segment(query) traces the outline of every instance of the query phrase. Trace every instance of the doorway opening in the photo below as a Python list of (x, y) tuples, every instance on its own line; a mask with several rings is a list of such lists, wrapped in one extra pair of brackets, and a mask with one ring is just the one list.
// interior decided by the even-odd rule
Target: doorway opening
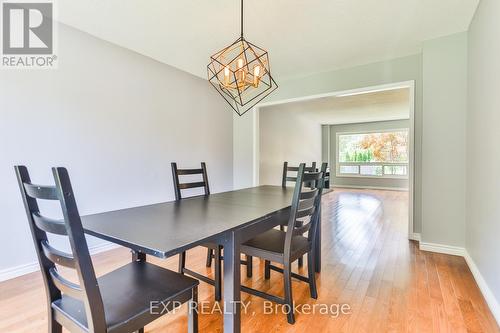
[(302, 162), (328, 162), (331, 185), (340, 191), (362, 194), (375, 197), (379, 194), (386, 198), (392, 195), (379, 191), (390, 191), (404, 202), (404, 208), (407, 220), (408, 239), (415, 239), (413, 224), (414, 188), (414, 153), (415, 149), (414, 130), (414, 81), (403, 82), (335, 92), (262, 104), (256, 110), (254, 125), (254, 184), (278, 184), (284, 160), (294, 164)]

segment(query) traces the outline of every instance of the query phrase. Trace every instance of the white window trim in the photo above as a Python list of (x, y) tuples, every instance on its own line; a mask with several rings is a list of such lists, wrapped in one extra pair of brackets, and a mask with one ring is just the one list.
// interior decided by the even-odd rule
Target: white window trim
[[(405, 180), (409, 179), (409, 161), (405, 163), (395, 162), (339, 162), (339, 137), (343, 135), (357, 135), (361, 134), (382, 133), (397, 132), (405, 131), (410, 135), (410, 128), (397, 128), (393, 129), (373, 130), (361, 131), (336, 132), (336, 157), (335, 155), (336, 166), (335, 171), (336, 177), (347, 178), (361, 178), (384, 179), (400, 179)], [(403, 176), (401, 175), (387, 175), (383, 174), (382, 176), (367, 175), (355, 174), (344, 174), (340, 173), (340, 166), (362, 166), (364, 165), (377, 166), (381, 165), (383, 170), (385, 166), (406, 166), (407, 174)], [(360, 168), (358, 168), (358, 172), (360, 172)]]

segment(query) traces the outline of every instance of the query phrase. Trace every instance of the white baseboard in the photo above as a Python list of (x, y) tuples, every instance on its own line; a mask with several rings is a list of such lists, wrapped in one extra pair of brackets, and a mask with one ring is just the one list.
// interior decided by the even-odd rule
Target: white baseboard
[(478, 286), (490, 309), (499, 326), (500, 324), (500, 304), (489, 287), (472, 258), (466, 250), (464, 257), (475, 279)]
[(409, 238), (410, 240), (419, 241), (420, 243), (421, 239), (421, 234), (419, 233), (414, 233), (416, 232), (409, 234)]
[(420, 241), (419, 246), (420, 250), (445, 254), (460, 256), (464, 257), (466, 253), (466, 252), (465, 248), (440, 244), (432, 243), (428, 243)]
[[(40, 269), (38, 261), (16, 266), (1, 270), (0, 271), (0, 282), (8, 280), (14, 278), (37, 271)], [(113, 243), (108, 242), (104, 242), (104, 243), (94, 246), (89, 249), (90, 254), (93, 255), (114, 249), (120, 246)]]
[(31, 262), (33, 263), (25, 264), (21, 265), (4, 269), (0, 271), (0, 282), (8, 280), (27, 274), (34, 272), (39, 270), (39, 266), (38, 262)]
[(400, 191), (404, 191), (408, 192), (410, 190), (407, 188), (390, 187), (372, 186), (367, 186), (347, 185), (334, 185), (336, 184), (332, 185), (333, 188), (337, 188), (356, 189), (366, 189), (381, 190)]

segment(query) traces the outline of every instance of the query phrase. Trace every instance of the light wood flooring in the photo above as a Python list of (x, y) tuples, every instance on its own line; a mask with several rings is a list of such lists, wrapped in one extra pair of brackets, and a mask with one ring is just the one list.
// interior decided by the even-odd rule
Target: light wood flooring
[[(317, 313), (313, 315), (297, 314), (295, 326), (287, 324), (286, 316), (280, 313), (264, 315), (264, 300), (242, 293), (242, 300), (250, 303), (247, 313), (242, 315), (242, 332), (454, 332), (500, 332), (498, 327), (463, 258), (420, 251), (417, 243), (407, 240), (407, 192), (337, 189), (324, 196), (322, 225), (323, 231), (322, 245), (323, 261), (322, 272), (317, 276), (319, 297), (316, 301), (309, 297), (308, 284), (294, 280), (293, 296), (297, 304), (340, 304), (348, 304), (351, 310), (339, 316)], [(37, 272), (0, 283), (0, 332), (46, 332), (46, 306), (41, 274)], [(254, 277), (248, 280), (242, 268), (242, 283), (268, 292), (282, 295), (283, 289), (282, 276), (272, 271), (270, 280), (263, 279), (263, 263), (254, 258)], [(131, 260), (128, 250), (120, 248), (93, 256), (97, 273), (101, 275), (122, 265)], [(146, 332), (187, 332), (185, 308), (176, 314), (168, 314), (146, 327)], [(222, 317), (220, 313), (200, 315), (200, 332), (220, 332), (222, 328)], [(197, 248), (188, 252), (188, 267), (210, 275), (212, 270), (204, 266), (206, 250)], [(213, 306), (213, 288), (200, 282), (200, 301), (206, 301), (209, 307)], [(148, 257), (148, 260), (171, 269), (177, 269), (177, 257), (162, 261)], [(301, 273), (307, 273), (305, 265)]]

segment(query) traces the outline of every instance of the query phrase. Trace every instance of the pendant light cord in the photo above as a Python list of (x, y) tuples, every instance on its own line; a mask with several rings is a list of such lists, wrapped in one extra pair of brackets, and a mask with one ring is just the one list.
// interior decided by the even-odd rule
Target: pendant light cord
[(243, 0), (241, 0), (241, 38), (243, 38)]

